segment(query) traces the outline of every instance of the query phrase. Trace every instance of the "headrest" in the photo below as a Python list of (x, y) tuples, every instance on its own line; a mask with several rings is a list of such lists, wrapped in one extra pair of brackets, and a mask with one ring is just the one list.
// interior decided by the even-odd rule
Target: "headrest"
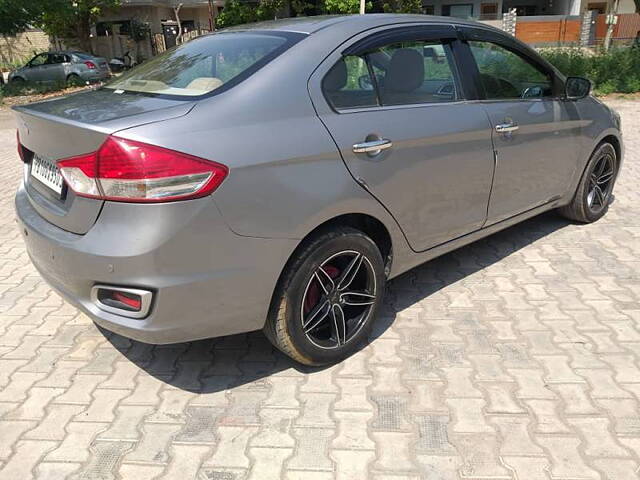
[(384, 87), (385, 91), (389, 92), (404, 93), (412, 92), (424, 83), (424, 57), (420, 52), (414, 49), (406, 48), (394, 50), (385, 76)]

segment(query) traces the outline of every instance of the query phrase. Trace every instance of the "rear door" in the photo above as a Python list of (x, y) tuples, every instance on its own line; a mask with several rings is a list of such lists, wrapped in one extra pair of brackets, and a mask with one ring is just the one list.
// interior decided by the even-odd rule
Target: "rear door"
[(421, 25), (401, 28), (386, 28), (364, 35), (332, 54), (316, 71), (310, 80), (310, 91), (319, 116), (333, 137), (352, 176), (375, 196), (396, 218), (414, 251), (424, 250), (480, 228), (485, 221), (494, 165), (490, 125), (482, 106), (466, 102), (454, 57), (457, 34), (452, 26)]
[(51, 81), (52, 83), (61, 84), (66, 81), (65, 65), (69, 63), (70, 59), (67, 55), (59, 53), (51, 53), (49, 63), (47, 70), (48, 81)]
[(464, 28), (463, 32), (480, 94), (483, 99), (480, 103), (487, 112), (493, 127), (493, 141), (496, 154), (496, 169), (489, 208), (488, 224), (494, 223), (557, 199), (564, 193), (578, 163), (580, 121), (574, 105), (561, 99), (562, 83), (549, 68), (532, 54), (508, 37), (483, 29)]

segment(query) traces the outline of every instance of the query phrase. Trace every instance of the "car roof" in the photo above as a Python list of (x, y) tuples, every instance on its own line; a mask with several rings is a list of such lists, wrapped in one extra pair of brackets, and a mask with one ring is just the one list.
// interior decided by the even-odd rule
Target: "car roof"
[(245, 30), (255, 30), (288, 31), (309, 34), (340, 24), (348, 22), (361, 29), (367, 29), (390, 24), (399, 23), (417, 22), (435, 24), (480, 26), (497, 30), (485, 24), (460, 19), (453, 17), (448, 17), (413, 14), (368, 14), (362, 15), (355, 14), (351, 15), (331, 15), (304, 17), (298, 17), (241, 25), (224, 30), (230, 31)]
[(95, 56), (93, 54), (76, 50), (61, 50), (59, 51), (51, 51), (43, 52), (41, 53), (54, 54), (66, 54), (70, 55), (75, 54), (79, 54), (89, 56)]

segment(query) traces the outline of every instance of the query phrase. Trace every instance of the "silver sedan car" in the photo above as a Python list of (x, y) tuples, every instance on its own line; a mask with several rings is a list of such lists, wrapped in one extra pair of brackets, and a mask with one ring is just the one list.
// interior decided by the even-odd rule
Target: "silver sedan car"
[(338, 361), (353, 352), (368, 337), (384, 298), (385, 282), (419, 264), (553, 208), (576, 222), (594, 222), (606, 213), (623, 154), (619, 115), (589, 95), (589, 80), (565, 77), (528, 47), (500, 31), (483, 25), (449, 18), (402, 15), (365, 15), (295, 19), (245, 26), (202, 37), (171, 50), (130, 71), (99, 90), (16, 108), (20, 156), (24, 165), (24, 179), (15, 199), (19, 227), (34, 265), (57, 291), (106, 329), (148, 343), (172, 343), (262, 329), (277, 348), (301, 363), (316, 365)]
[(24, 82), (60, 84), (79, 84), (96, 82), (108, 79), (111, 73), (106, 59), (81, 52), (73, 51), (62, 51), (58, 52), (47, 52), (36, 55), (24, 66), (10, 73), (9, 82), (17, 83)]

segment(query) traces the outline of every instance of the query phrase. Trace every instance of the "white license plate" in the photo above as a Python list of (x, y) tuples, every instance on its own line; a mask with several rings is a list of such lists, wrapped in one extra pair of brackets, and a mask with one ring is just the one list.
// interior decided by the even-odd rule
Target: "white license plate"
[(31, 176), (47, 186), (60, 195), (62, 192), (63, 178), (56, 164), (53, 162), (37, 155), (34, 155), (31, 167)]

